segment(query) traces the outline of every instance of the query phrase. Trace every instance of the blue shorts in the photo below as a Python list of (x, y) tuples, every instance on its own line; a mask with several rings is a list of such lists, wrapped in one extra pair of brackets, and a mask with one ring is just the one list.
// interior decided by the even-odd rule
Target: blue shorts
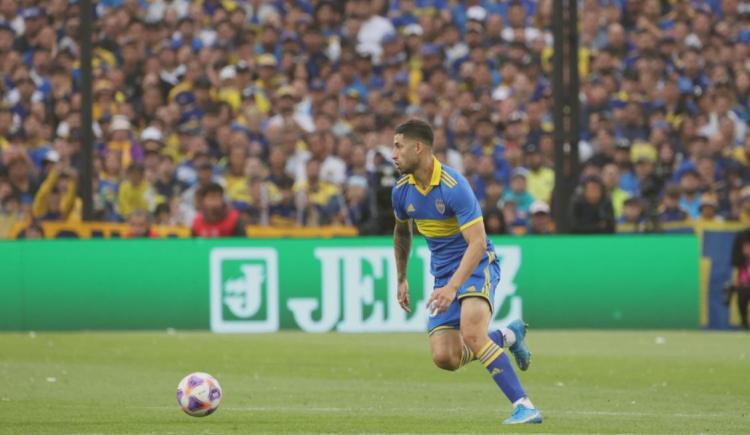
[[(460, 329), (461, 300), (468, 297), (481, 297), (487, 301), (492, 312), (493, 308), (495, 290), (500, 280), (500, 268), (497, 260), (493, 257), (491, 262), (486, 256), (477, 268), (458, 291), (456, 298), (451, 304), (447, 310), (433, 317), (429, 317), (428, 326), (429, 334), (441, 329)], [(447, 284), (450, 279), (450, 276), (442, 278), (436, 278), (434, 288), (439, 288)]]

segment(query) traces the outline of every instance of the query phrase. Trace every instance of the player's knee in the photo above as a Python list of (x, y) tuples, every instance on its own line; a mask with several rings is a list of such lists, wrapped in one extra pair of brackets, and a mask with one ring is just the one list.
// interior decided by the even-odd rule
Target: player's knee
[(437, 351), (433, 351), (432, 356), (433, 361), (435, 365), (439, 368), (450, 371), (453, 371), (458, 369), (460, 365), (460, 358), (453, 354), (444, 350), (439, 350)]

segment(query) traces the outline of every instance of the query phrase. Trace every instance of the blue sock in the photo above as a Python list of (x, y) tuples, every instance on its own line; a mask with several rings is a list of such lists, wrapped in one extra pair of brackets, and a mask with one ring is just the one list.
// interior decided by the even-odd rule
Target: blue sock
[(513, 403), (527, 396), (511, 364), (510, 360), (502, 347), (490, 339), (482, 348), (478, 354), (478, 358), (485, 366), (495, 382), (509, 400)]
[(488, 334), (489, 338), (499, 346), (504, 348), (504, 337), (501, 331), (502, 330), (496, 330), (494, 331), (493, 331)]

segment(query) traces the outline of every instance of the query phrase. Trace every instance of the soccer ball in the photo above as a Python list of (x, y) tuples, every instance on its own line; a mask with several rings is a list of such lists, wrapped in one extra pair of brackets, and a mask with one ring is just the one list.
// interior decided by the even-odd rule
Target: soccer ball
[(178, 403), (183, 411), (189, 415), (196, 417), (200, 417), (209, 415), (216, 411), (220, 403), (222, 395), (222, 390), (217, 380), (212, 376), (206, 373), (196, 372), (188, 375), (182, 379), (178, 385), (176, 396)]

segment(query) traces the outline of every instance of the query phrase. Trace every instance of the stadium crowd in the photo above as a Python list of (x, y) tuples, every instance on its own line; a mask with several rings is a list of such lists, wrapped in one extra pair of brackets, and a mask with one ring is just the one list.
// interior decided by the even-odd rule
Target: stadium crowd
[[(94, 45), (95, 214), (98, 221), (129, 222), (137, 229), (151, 225), (186, 225), (202, 236), (241, 234), (246, 224), (281, 226), (350, 225), (364, 234), (387, 233), (394, 227), (389, 192), (398, 176), (389, 160), (394, 127), (411, 116), (426, 119), (435, 127), (434, 150), (441, 160), (465, 173), (481, 202), (488, 233), (554, 233), (550, 212), (553, 188), (551, 0), (358, 0), (346, 1), (320, 0), (103, 0), (96, 3)], [(612, 232), (622, 223), (640, 231), (675, 222), (737, 220), (750, 224), (750, 23), (750, 2), (735, 0), (580, 0), (579, 25), (582, 116), (580, 188), (569, 209), (575, 232)], [(80, 220), (81, 129), (80, 4), (74, 0), (0, 0), (0, 234), (16, 221)]]

